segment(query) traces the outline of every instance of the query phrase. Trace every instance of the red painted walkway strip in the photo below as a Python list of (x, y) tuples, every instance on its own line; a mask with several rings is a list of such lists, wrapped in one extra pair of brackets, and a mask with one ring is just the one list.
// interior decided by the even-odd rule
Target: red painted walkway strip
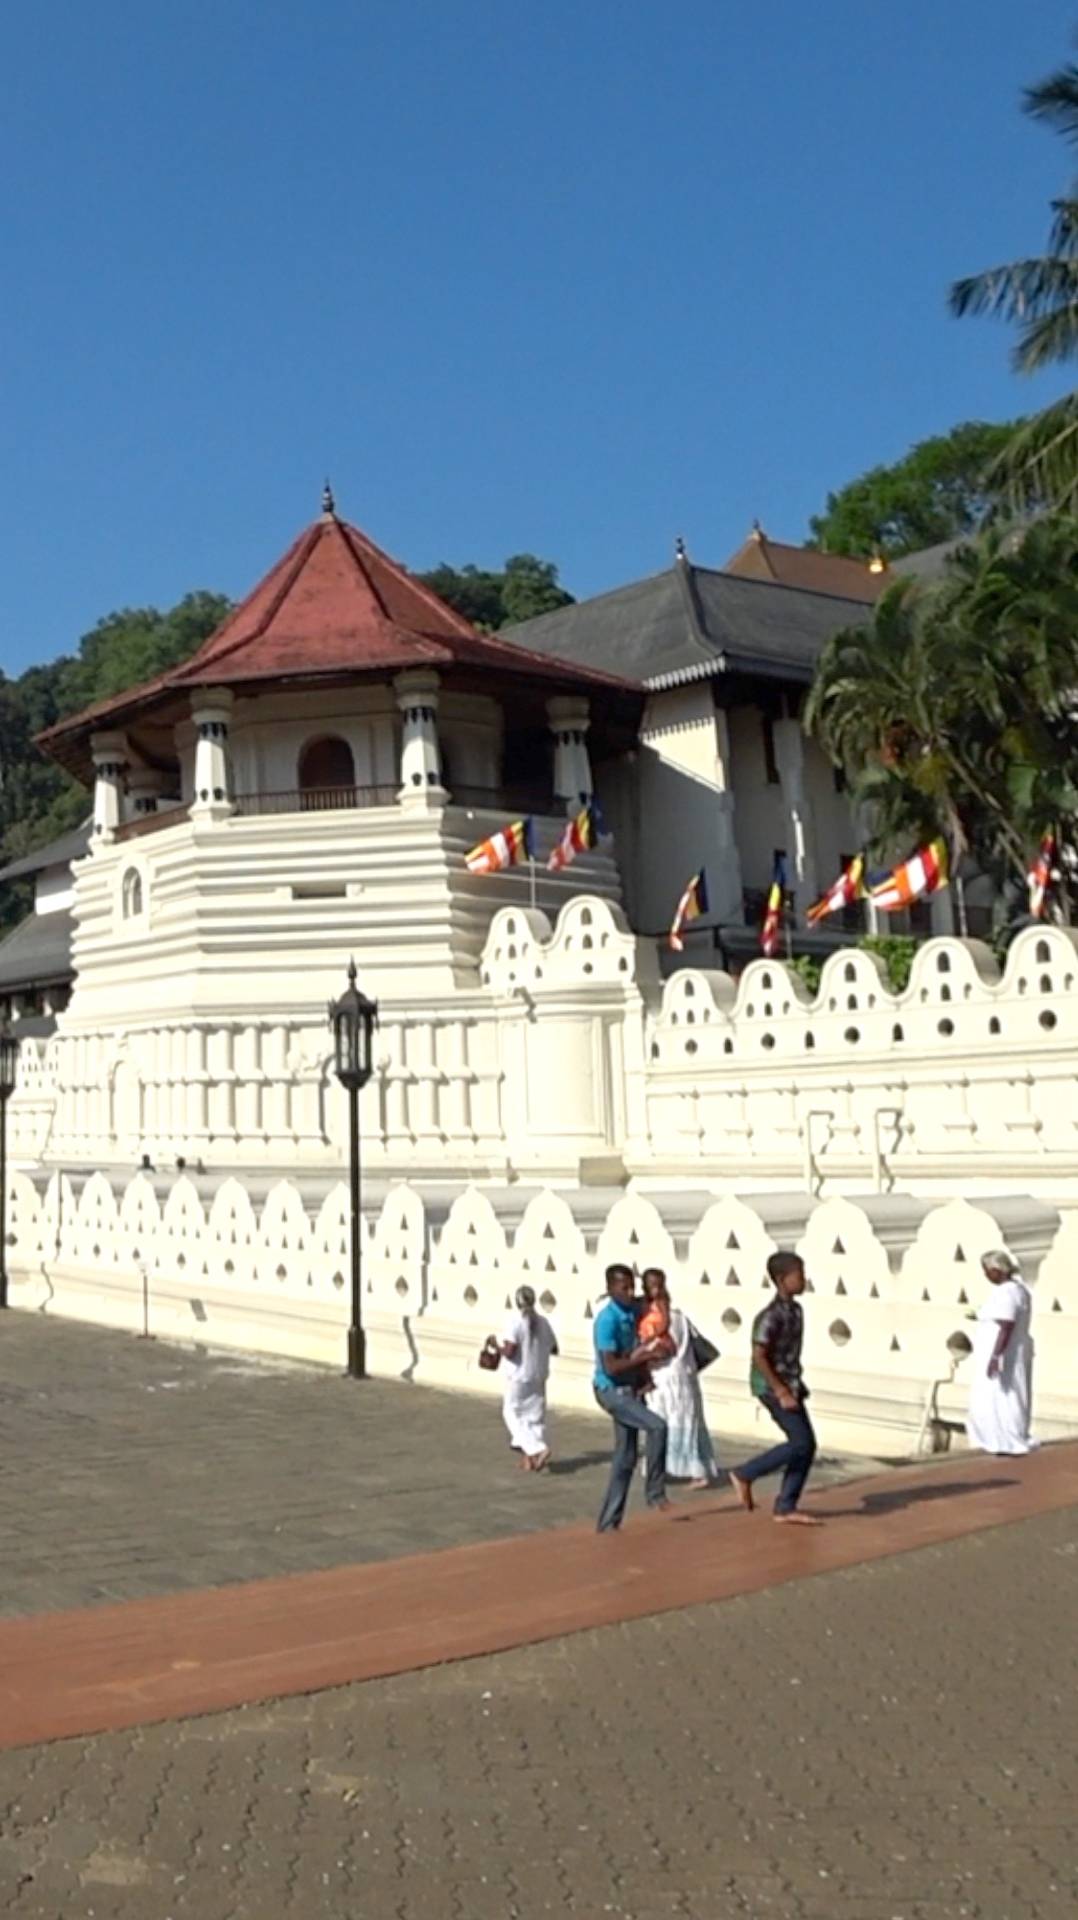
[(822, 1492), (806, 1504), (829, 1522), (819, 1530), (777, 1527), (765, 1510), (749, 1518), (727, 1502), (686, 1497), (670, 1516), (631, 1515), (622, 1534), (600, 1537), (579, 1526), (381, 1563), (113, 1606), (0, 1622), (0, 1747), (8, 1748), (214, 1711), (499, 1651), (577, 1631), (725, 1598), (956, 1538), (977, 1531), (1078, 1503), (1078, 1443), (1067, 1443), (1019, 1460), (968, 1459), (903, 1470)]

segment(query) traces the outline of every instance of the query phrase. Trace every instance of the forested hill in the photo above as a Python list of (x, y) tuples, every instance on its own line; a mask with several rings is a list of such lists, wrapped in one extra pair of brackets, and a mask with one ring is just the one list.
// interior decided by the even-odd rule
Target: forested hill
[[(89, 813), (90, 794), (33, 746), (34, 735), (68, 714), (137, 685), (187, 658), (218, 626), (232, 607), (224, 595), (203, 590), (189, 593), (167, 613), (154, 608), (127, 609), (109, 614), (82, 638), (75, 653), (29, 669), (16, 679), (0, 677), (0, 865), (17, 858), (78, 824)], [(421, 576), (443, 598), (478, 625), (491, 630), (571, 602), (571, 598), (559, 584), (556, 566), (526, 554), (512, 557), (501, 572), (443, 566)], [(24, 886), (0, 888), (0, 932), (6, 931), (24, 912), (30, 890)]]

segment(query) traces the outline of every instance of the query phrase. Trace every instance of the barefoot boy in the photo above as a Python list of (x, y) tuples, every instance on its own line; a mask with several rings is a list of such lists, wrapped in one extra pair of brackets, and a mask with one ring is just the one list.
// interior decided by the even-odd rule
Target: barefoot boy
[(774, 1519), (782, 1523), (815, 1526), (821, 1522), (798, 1511), (798, 1505), (816, 1450), (816, 1439), (804, 1402), (808, 1394), (801, 1375), (803, 1317), (798, 1298), (805, 1288), (805, 1270), (801, 1258), (790, 1251), (777, 1251), (767, 1262), (768, 1274), (775, 1287), (775, 1295), (754, 1321), (750, 1387), (785, 1435), (784, 1441), (730, 1472), (730, 1480), (745, 1510), (754, 1510), (753, 1484), (758, 1478), (782, 1470), (783, 1477), (775, 1504)]

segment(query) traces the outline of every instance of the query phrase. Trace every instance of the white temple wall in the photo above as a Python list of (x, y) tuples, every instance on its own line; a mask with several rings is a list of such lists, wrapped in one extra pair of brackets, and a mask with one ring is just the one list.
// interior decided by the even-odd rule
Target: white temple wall
[[(375, 1076), (364, 1095), (363, 1127), (371, 1164), (381, 1172), (444, 1182), (529, 1178), (571, 1187), (596, 1183), (751, 1192), (978, 1194), (1019, 1190), (1069, 1204), (1078, 1200), (1078, 936), (1059, 928), (1030, 929), (1013, 944), (1003, 976), (984, 947), (949, 939), (921, 948), (905, 993), (890, 994), (873, 955), (845, 949), (828, 960), (815, 1002), (781, 963), (754, 962), (736, 984), (722, 973), (683, 969), (659, 987), (654, 945), (634, 939), (618, 909), (595, 894), (571, 898), (556, 921), (523, 907), (499, 909), (468, 987), (432, 992), (387, 945), (380, 965), (366, 960), (375, 943), (357, 940), (364, 982), (382, 1001)], [(260, 965), (226, 944), (187, 985), (188, 1008), (174, 1013), (178, 975), (163, 884), (161, 918), (112, 979), (101, 965), (100, 1018), (88, 1014), (85, 978), (48, 1047), (30, 1042), (10, 1114), (20, 1154), (67, 1166), (173, 1162), (277, 1168), (339, 1166), (344, 1144), (342, 1096), (329, 1070), (325, 1003), (341, 984), (339, 905), (302, 902), (309, 941), (324, 928), (324, 960), (287, 942), (274, 966), (274, 918), (263, 909)]]
[[(1036, 1428), (1045, 1438), (1078, 1431), (1078, 1395), (1073, 1358), (1078, 1340), (1078, 1275), (1074, 1221), (1035, 1201), (810, 1200), (805, 1194), (757, 1196), (558, 1194), (542, 1189), (466, 1190), (434, 1210), (411, 1185), (395, 1185), (363, 1224), (364, 1310), (373, 1372), (496, 1394), (501, 1383), (478, 1370), (477, 1354), (486, 1334), (499, 1330), (516, 1287), (528, 1281), (554, 1322), (562, 1352), (551, 1387), (554, 1405), (591, 1406), (591, 1325), (607, 1260), (663, 1265), (675, 1298), (720, 1348), (720, 1359), (703, 1378), (710, 1422), (722, 1431), (751, 1433), (760, 1422), (746, 1385), (752, 1317), (767, 1297), (763, 1263), (776, 1245), (795, 1246), (805, 1256), (813, 1287), (806, 1299), (806, 1369), (823, 1444), (886, 1453), (909, 1452), (921, 1436), (958, 1445), (968, 1384), (969, 1317), (984, 1296), (978, 1256), (1001, 1241), (1016, 1248), (1034, 1290)], [(14, 1306), (83, 1318), (135, 1332), (279, 1354), (335, 1366), (343, 1365), (349, 1294), (347, 1189), (342, 1182), (313, 1191), (284, 1179), (254, 1193), (240, 1179), (55, 1174), (44, 1188), (17, 1172), (11, 1179), (9, 1262)]]

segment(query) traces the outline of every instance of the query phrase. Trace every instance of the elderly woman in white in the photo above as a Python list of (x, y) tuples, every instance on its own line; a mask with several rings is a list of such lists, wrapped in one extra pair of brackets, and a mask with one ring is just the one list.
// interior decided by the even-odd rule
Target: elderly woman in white
[(978, 1310), (972, 1357), (973, 1375), (966, 1426), (970, 1445), (995, 1455), (1022, 1455), (1039, 1445), (1030, 1433), (1033, 1344), (1030, 1333), (1031, 1295), (1021, 1278), (1018, 1262), (1005, 1249), (984, 1254), (981, 1265), (990, 1286), (989, 1296)]
[(546, 1391), (551, 1357), (558, 1354), (557, 1340), (551, 1322), (537, 1310), (534, 1288), (523, 1284), (515, 1293), (516, 1310), (504, 1328), (499, 1345), (505, 1364), (505, 1387), (503, 1397), (503, 1416), (512, 1449), (521, 1453), (520, 1465), (524, 1470), (541, 1471), (551, 1459), (546, 1432)]

